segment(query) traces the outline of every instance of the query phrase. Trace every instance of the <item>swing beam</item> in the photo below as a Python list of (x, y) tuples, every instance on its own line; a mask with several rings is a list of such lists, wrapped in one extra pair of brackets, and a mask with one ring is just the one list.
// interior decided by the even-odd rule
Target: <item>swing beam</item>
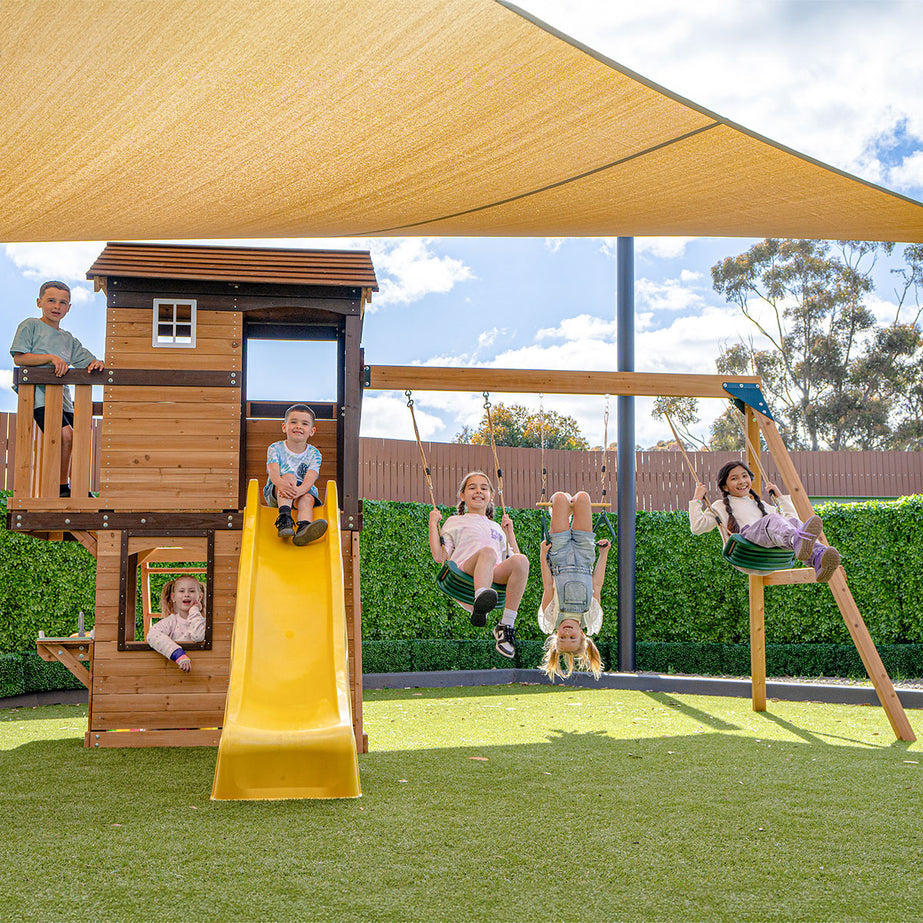
[(757, 376), (733, 376), (622, 372), (406, 366), (369, 365), (365, 367), (365, 390), (466, 391), (500, 393), (530, 393), (641, 396), (663, 396), (728, 398), (728, 393), (724, 388), (725, 383), (745, 383), (759, 385), (762, 380)]
[[(745, 404), (748, 464), (757, 466), (761, 434), (768, 447), (802, 521), (813, 515), (813, 508), (774, 421), (747, 402), (753, 398), (742, 395), (738, 385), (756, 385), (743, 391), (762, 399), (758, 376), (680, 375), (653, 373), (399, 366), (365, 366), (364, 387), (369, 390), (464, 391), (504, 393), (526, 393), (649, 396), (736, 398)], [(844, 569), (839, 567), (828, 585), (897, 739), (907, 741), (917, 740), (848, 586)], [(765, 613), (764, 588), (768, 585), (796, 585), (815, 581), (810, 567), (749, 576), (749, 591), (752, 707), (756, 711), (766, 711)], [(754, 480), (754, 489), (760, 491), (759, 473)]]

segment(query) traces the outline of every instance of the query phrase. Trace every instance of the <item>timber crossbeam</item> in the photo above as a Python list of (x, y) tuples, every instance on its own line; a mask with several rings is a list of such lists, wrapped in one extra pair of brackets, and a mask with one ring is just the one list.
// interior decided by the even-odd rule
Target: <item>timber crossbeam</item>
[(369, 365), (365, 367), (365, 390), (465, 391), (474, 392), (569, 394), (641, 396), (673, 396), (729, 399), (724, 387), (727, 382), (761, 384), (759, 376), (733, 376), (596, 371), (552, 370)]

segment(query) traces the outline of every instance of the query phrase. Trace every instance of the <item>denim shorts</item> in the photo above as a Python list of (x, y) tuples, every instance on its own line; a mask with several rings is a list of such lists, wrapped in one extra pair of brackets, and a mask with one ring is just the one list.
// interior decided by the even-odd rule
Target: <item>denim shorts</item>
[(554, 580), (561, 612), (580, 615), (588, 611), (593, 597), (593, 569), (595, 562), (595, 536), (593, 532), (570, 529), (564, 532), (550, 534), (551, 547), (547, 557), (550, 569)]
[[(275, 486), (270, 479), (263, 489), (263, 496), (267, 505), (273, 507), (278, 507), (278, 503)], [(316, 486), (312, 485), (308, 493), (315, 499), (315, 505), (320, 505), (320, 498)], [(292, 501), (289, 501), (288, 505), (291, 505)]]

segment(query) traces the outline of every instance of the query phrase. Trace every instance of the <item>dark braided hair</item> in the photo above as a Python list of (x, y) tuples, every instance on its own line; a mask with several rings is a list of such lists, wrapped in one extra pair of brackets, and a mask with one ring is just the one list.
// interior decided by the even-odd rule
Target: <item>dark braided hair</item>
[[(726, 487), (727, 479), (732, 470), (738, 467), (743, 468), (752, 479), (754, 475), (747, 465), (739, 461), (727, 462), (719, 471), (717, 478), (717, 486), (721, 490), (728, 519), (727, 526), (730, 533), (739, 533), (740, 529), (739, 525), (731, 510), (730, 497)], [(767, 516), (768, 512), (765, 508), (759, 496), (751, 487), (749, 494), (755, 501), (760, 511), (762, 516)]]

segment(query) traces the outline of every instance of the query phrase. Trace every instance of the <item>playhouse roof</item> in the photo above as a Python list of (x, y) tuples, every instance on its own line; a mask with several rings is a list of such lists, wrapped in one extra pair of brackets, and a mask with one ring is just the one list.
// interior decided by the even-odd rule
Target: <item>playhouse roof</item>
[(404, 0), (228, 3), (221, 0), (6, 0), (0, 30), (0, 78), (5, 91), (0, 121), (0, 240), (162, 239), (406, 235), (688, 235), (854, 238), (923, 241), (923, 205), (845, 174), (768, 140), (690, 102), (496, 0)]
[(351, 250), (321, 250), (109, 242), (88, 271), (87, 278), (98, 280), (104, 277), (122, 277), (308, 285), (367, 288), (377, 292), (378, 287), (369, 251)]

